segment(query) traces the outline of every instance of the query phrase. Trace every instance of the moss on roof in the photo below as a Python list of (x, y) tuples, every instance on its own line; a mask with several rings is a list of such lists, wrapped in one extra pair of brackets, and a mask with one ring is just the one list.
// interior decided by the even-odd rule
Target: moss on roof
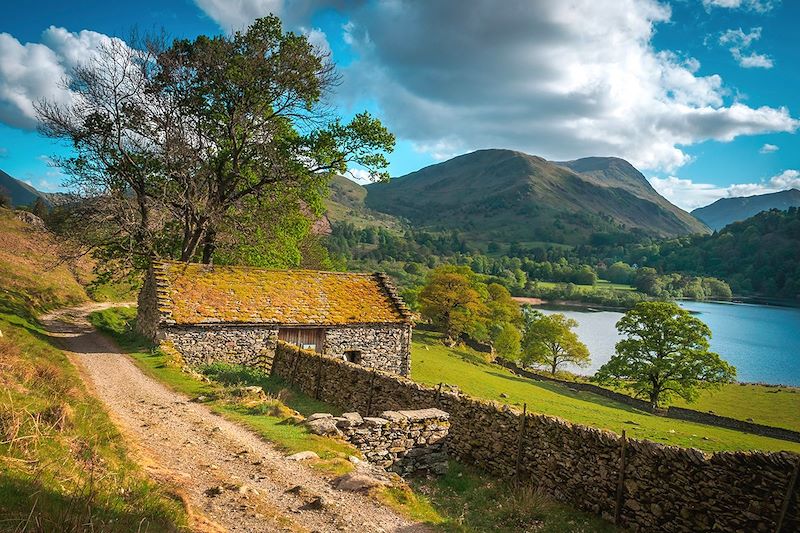
[(153, 264), (160, 311), (164, 322), (182, 325), (226, 323), (255, 323), (293, 325), (335, 325), (408, 322), (411, 315), (384, 274), (345, 273), (304, 270), (272, 270), (248, 267), (216, 266), (165, 261)]

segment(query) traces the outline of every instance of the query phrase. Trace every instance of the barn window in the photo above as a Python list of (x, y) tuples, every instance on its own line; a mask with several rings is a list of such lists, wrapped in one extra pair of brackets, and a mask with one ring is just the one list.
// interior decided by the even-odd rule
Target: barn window
[(362, 357), (361, 352), (356, 350), (352, 350), (348, 351), (345, 351), (344, 355), (347, 361), (352, 363), (359, 364), (361, 363)]

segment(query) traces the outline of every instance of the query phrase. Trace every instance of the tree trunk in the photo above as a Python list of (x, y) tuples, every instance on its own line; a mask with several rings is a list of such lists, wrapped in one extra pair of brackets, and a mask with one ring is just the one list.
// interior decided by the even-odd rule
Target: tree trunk
[(212, 228), (208, 228), (205, 234), (203, 248), (202, 263), (207, 264), (211, 264), (216, 247), (216, 231)]
[(551, 374), (554, 375), (556, 374), (557, 366), (557, 360), (555, 359), (553, 359), (551, 365)]

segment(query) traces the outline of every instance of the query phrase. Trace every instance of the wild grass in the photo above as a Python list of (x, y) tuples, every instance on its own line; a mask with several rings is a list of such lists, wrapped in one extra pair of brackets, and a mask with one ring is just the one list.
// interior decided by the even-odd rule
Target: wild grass
[(176, 531), (186, 528), (186, 515), (179, 497), (168, 487), (160, 487), (148, 479), (128, 454), (121, 436), (98, 401), (88, 394), (74, 368), (61, 351), (53, 347), (42, 330), (32, 322), (15, 323), (0, 320), (3, 336), (0, 340), (0, 480), (0, 531)]
[(35, 229), (15, 219), (11, 210), (0, 210), (0, 531), (75, 531), (175, 531), (185, 529), (187, 517), (179, 497), (169, 488), (151, 482), (129, 455), (123, 439), (99, 402), (87, 392), (74, 367), (36, 320), (37, 315), (52, 308), (81, 303), (88, 298), (78, 279), (90, 275), (88, 265), (60, 262), (56, 244), (47, 232)]
[[(441, 382), (457, 386), (468, 394), (521, 407), (526, 402), (530, 411), (557, 416), (573, 422), (611, 430), (620, 433), (624, 429), (630, 437), (667, 444), (694, 447), (708, 452), (728, 450), (779, 450), (800, 451), (800, 444), (711, 426), (660, 417), (591, 393), (578, 391), (560, 384), (536, 381), (516, 376), (503, 368), (488, 362), (486, 355), (464, 347), (449, 348), (443, 345), (437, 333), (416, 331), (412, 346), (412, 378), (419, 382), (434, 386)], [(748, 391), (744, 387), (740, 392), (741, 412), (749, 409)], [(797, 417), (797, 410), (783, 415), (788, 419)]]

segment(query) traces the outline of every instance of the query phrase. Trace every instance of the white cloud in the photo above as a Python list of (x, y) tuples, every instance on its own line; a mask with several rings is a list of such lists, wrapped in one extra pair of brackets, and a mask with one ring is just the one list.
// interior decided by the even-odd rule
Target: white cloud
[(63, 87), (61, 82), (66, 78), (68, 72), (77, 65), (88, 60), (101, 44), (110, 40), (108, 36), (88, 30), (75, 33), (52, 26), (43, 32), (41, 43), (21, 43), (8, 33), (0, 33), (0, 121), (14, 127), (33, 130), (36, 126), (34, 103), (42, 99), (46, 99), (59, 103), (68, 103), (71, 98), (69, 91)]
[(375, 98), (389, 127), (433, 155), (442, 153), (442, 142), (463, 152), (486, 147), (508, 147), (558, 160), (590, 155), (616, 155), (644, 168), (668, 170), (676, 168), (691, 160), (681, 147), (707, 140), (729, 141), (741, 135), (796, 130), (800, 124), (786, 108), (752, 107), (741, 103), (725, 104), (731, 92), (718, 74), (699, 75), (699, 61), (672, 52), (654, 50), (651, 41), (657, 25), (669, 21), (670, 7), (654, 0), (508, 2), (501, 11), (492, 0), (476, 0), (464, 11), (455, 0), (435, 2), (394, 1), (368, 4), (350, 13), (346, 34), (360, 60), (345, 69), (344, 88), (348, 104)]
[(778, 146), (773, 144), (766, 143), (760, 148), (759, 153), (763, 154), (767, 154), (776, 152), (780, 149), (779, 148)]
[(745, 34), (741, 28), (735, 29), (730, 29), (722, 33), (719, 39), (719, 43), (723, 45), (728, 46), (729, 50), (740, 66), (744, 68), (763, 68), (768, 69), (774, 66), (773, 60), (767, 55), (754, 52), (747, 53), (743, 52), (754, 42), (761, 38), (762, 27), (751, 28), (751, 31)]
[(760, 13), (765, 13), (770, 11), (779, 4), (781, 3), (781, 0), (703, 0), (704, 7), (708, 10), (713, 8), (741, 9)]
[(284, 0), (194, 0), (198, 7), (225, 30), (231, 32), (244, 29), (257, 18), (272, 13), (282, 17), (284, 4)]
[(354, 167), (349, 167), (346, 176), (353, 181), (362, 185), (372, 183), (373, 181), (370, 176), (370, 172), (366, 169)]
[(697, 183), (689, 179), (684, 179), (673, 176), (665, 178), (652, 177), (648, 180), (660, 194), (676, 205), (688, 211), (708, 205), (721, 198), (748, 196), (776, 192), (793, 188), (800, 188), (800, 171), (792, 169), (788, 169), (779, 174), (757, 183), (734, 184), (723, 187), (706, 183)]

